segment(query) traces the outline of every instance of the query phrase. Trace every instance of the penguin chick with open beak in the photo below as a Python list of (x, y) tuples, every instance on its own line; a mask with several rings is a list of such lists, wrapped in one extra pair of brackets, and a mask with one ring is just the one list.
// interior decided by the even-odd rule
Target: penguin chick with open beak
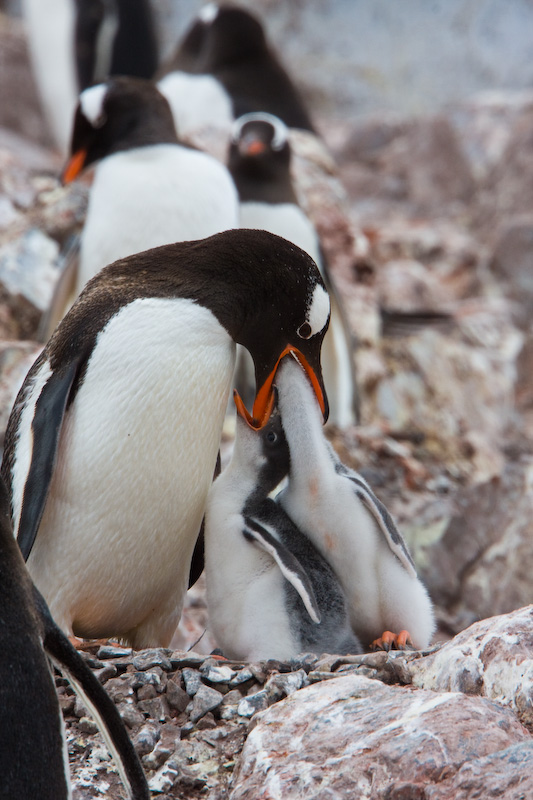
[[(234, 124), (228, 159), (228, 165), (239, 194), (239, 223), (241, 227), (264, 229), (288, 239), (310, 254), (319, 267), (330, 296), (331, 306), (331, 319), (322, 350), (322, 364), (325, 383), (327, 387), (330, 411), (329, 422), (342, 428), (355, 424), (358, 416), (358, 399), (353, 356), (354, 340), (349, 327), (341, 298), (332, 278), (315, 228), (298, 203), (290, 172), (291, 152), (288, 129), (279, 118), (265, 113), (250, 113), (239, 118)], [(239, 389), (247, 401), (247, 392), (253, 391), (253, 382), (250, 378), (250, 363), (244, 354), (244, 364), (238, 364)]]
[(288, 485), (278, 500), (294, 522), (311, 540), (335, 571), (348, 601), (352, 627), (364, 646), (371, 646), (377, 639), (377, 646), (404, 646), (411, 642), (417, 650), (425, 648), (429, 643), (435, 627), (432, 604), (425, 588), (417, 577), (414, 565), (405, 543), (391, 516), (361, 476), (344, 466), (324, 436), (317, 406), (308, 385), (297, 364), (291, 359), (285, 359), (276, 377), (281, 417), (290, 452), (291, 465)]
[(2, 473), (10, 489), (15, 533), (33, 579), (47, 601), (54, 619), (66, 633), (88, 638), (119, 636), (136, 648), (168, 645), (180, 616), (190, 565), (215, 467), (235, 359), (235, 342), (244, 345), (253, 357), (256, 374), (256, 395), (249, 422), (259, 429), (268, 419), (273, 405), (273, 382), (282, 357), (295, 351), (327, 420), (327, 401), (320, 366), (320, 351), (330, 314), (329, 299), (316, 265), (308, 255), (290, 243), (264, 231), (232, 230), (198, 241), (176, 243), (137, 254), (108, 266), (92, 279), (61, 323), (29, 372), (14, 405), (6, 433)]
[(63, 673), (94, 717), (114, 758), (129, 797), (135, 800), (148, 800), (149, 792), (144, 773), (116, 706), (78, 653), (54, 622), (44, 600), (32, 583), (11, 529), (9, 497), (4, 481), (0, 479), (0, 768), (1, 775), (0, 797), (6, 800), (32, 798), (43, 800), (71, 800), (68, 754), (63, 721), (49, 660)]
[(63, 174), (65, 184), (73, 181), (90, 166), (95, 165), (94, 179), (89, 192), (89, 204), (80, 244), (79, 257), (68, 262), (55, 289), (50, 311), (41, 326), (40, 339), (45, 341), (88, 280), (101, 269), (119, 258), (172, 242), (198, 239), (238, 226), (238, 199), (233, 181), (226, 167), (211, 155), (181, 144), (178, 139), (168, 103), (151, 81), (135, 78), (115, 78), (82, 91), (74, 119), (70, 157)]
[(211, 486), (206, 509), (205, 538), (206, 577), (209, 623), (211, 631), (226, 657), (251, 661), (273, 658), (286, 660), (305, 652), (324, 653), (359, 653), (363, 650), (351, 630), (345, 597), (332, 569), (307, 537), (302, 534), (279, 505), (269, 495), (287, 474), (290, 466), (289, 452), (278, 411), (274, 411), (267, 424), (260, 431), (250, 426), (240, 396), (235, 392), (237, 415), (235, 446), (230, 463)]

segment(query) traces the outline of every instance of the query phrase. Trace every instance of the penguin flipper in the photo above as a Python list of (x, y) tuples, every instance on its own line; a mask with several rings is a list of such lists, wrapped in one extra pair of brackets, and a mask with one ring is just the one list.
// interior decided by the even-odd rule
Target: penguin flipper
[(33, 446), (30, 466), (25, 483), (18, 529), (17, 540), (25, 561), (30, 555), (42, 517), (55, 464), (60, 431), (70, 392), (80, 365), (80, 358), (68, 363), (65, 369), (52, 374), (43, 388), (35, 406), (35, 412), (32, 424)]
[(357, 488), (355, 489), (356, 495), (373, 517), (379, 528), (384, 535), (390, 549), (399, 560), (408, 573), (413, 577), (417, 576), (415, 565), (409, 552), (406, 544), (392, 517), (384, 505), (374, 494), (363, 479), (353, 477), (350, 474), (349, 479), (354, 483)]
[(298, 593), (313, 622), (320, 623), (321, 618), (313, 587), (306, 573), (298, 559), (263, 525), (251, 517), (245, 517), (245, 526), (242, 531), (246, 539), (254, 542), (272, 557), (275, 561), (283, 575), (291, 584)]
[(69, 243), (65, 252), (62, 257), (63, 264), (60, 276), (55, 286), (50, 305), (41, 318), (37, 332), (37, 341), (44, 343), (48, 340), (72, 303), (76, 295), (76, 287), (79, 264), (80, 239), (77, 235)]
[(63, 673), (92, 714), (113, 757), (121, 778), (128, 791), (131, 800), (149, 800), (150, 795), (144, 772), (116, 706), (79, 654), (53, 620), (43, 597), (34, 586), (34, 601), (44, 629), (43, 646), (46, 653), (56, 667)]

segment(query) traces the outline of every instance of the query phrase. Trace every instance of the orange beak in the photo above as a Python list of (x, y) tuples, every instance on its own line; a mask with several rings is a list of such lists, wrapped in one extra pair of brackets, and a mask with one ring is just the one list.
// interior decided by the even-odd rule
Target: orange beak
[(283, 358), (291, 353), (303, 369), (310, 381), (320, 406), (323, 416), (326, 416), (326, 403), (322, 389), (314, 371), (302, 353), (292, 345), (287, 345), (279, 357), (274, 368), (256, 394), (252, 414), (250, 415), (238, 393), (234, 391), (234, 400), (239, 414), (254, 430), (260, 430), (268, 421), (272, 412), (275, 400), (273, 385), (277, 370)]
[(72, 182), (80, 173), (84, 167), (87, 155), (87, 150), (83, 149), (80, 149), (71, 156), (64, 169), (62, 175), (62, 183), (65, 184)]
[(266, 144), (259, 139), (245, 139), (241, 143), (240, 148), (241, 154), (245, 156), (256, 156), (266, 151)]

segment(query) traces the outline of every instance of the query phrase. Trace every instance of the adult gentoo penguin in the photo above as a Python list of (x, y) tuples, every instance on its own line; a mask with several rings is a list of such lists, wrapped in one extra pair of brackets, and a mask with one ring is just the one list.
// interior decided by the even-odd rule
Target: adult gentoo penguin
[(290, 127), (313, 131), (313, 125), (300, 94), (269, 44), (261, 22), (249, 11), (236, 5), (211, 3), (202, 8), (198, 18), (184, 38), (182, 47), (178, 47), (176, 56), (163, 69), (158, 84), (160, 89), (169, 101), (179, 130), (184, 133), (209, 124), (222, 125), (250, 111), (266, 111), (279, 117)]
[(323, 435), (318, 408), (305, 379), (301, 380), (297, 365), (286, 360), (276, 377), (282, 423), (289, 446), (291, 463), (288, 486), (280, 496), (280, 502), (295, 524), (307, 535), (333, 568), (347, 597), (352, 627), (364, 646), (404, 646), (410, 642), (419, 650), (428, 645), (435, 628), (432, 605), (426, 590), (418, 578), (413, 562), (404, 541), (391, 516), (361, 476), (344, 466)]
[(64, 727), (49, 660), (66, 676), (95, 718), (114, 758), (129, 795), (134, 800), (148, 800), (149, 792), (140, 763), (115, 705), (78, 653), (53, 621), (44, 600), (32, 583), (11, 529), (9, 498), (4, 481), (0, 479), (0, 769), (0, 799), (9, 800), (16, 798), (38, 798), (42, 800), (66, 800), (71, 797), (68, 753), (64, 733)]
[[(344, 427), (354, 424), (357, 418), (358, 401), (353, 356), (354, 341), (348, 326), (341, 299), (333, 281), (314, 226), (299, 204), (290, 174), (291, 152), (288, 129), (280, 119), (269, 114), (260, 112), (243, 115), (234, 123), (228, 158), (228, 165), (238, 191), (240, 200), (239, 223), (242, 227), (264, 229), (288, 239), (309, 253), (318, 265), (329, 292), (331, 303), (331, 320), (322, 351), (322, 363), (324, 378), (328, 393), (331, 423)], [(241, 364), (240, 375), (244, 371)]]
[(158, 65), (158, 50), (149, 0), (35, 0), (23, 0), (23, 8), (35, 79), (49, 126), (57, 146), (63, 152), (67, 152), (72, 118), (79, 92), (88, 86), (106, 79), (111, 75), (130, 75), (151, 79)]
[(208, 154), (179, 144), (168, 103), (150, 81), (132, 78), (117, 78), (82, 91), (74, 121), (70, 158), (64, 172), (64, 182), (71, 182), (87, 167), (96, 163), (94, 178), (90, 191), (88, 212), (82, 233), (79, 260), (72, 260), (66, 267), (57, 286), (49, 316), (43, 324), (41, 339), (46, 340), (72, 300), (90, 278), (106, 265), (120, 258), (157, 246), (177, 241), (197, 239), (238, 226), (238, 198), (232, 179), (224, 165)]
[(259, 431), (249, 424), (247, 412), (236, 392), (237, 420), (235, 444), (230, 463), (211, 486), (206, 509), (205, 538), (205, 556), (209, 627), (226, 657), (253, 661), (272, 658), (289, 659), (305, 652), (324, 653), (361, 653), (361, 646), (351, 630), (345, 597), (333, 570), (307, 537), (299, 531), (282, 508), (269, 495), (289, 472), (289, 452), (278, 412), (274, 412), (267, 424)]
[(255, 426), (262, 426), (271, 411), (275, 373), (284, 354), (294, 351), (311, 382), (325, 418), (327, 403), (320, 367), (320, 349), (329, 318), (329, 299), (316, 265), (308, 255), (290, 243), (264, 231), (232, 230), (198, 241), (176, 243), (126, 258), (107, 267), (90, 281), (29, 372), (16, 401), (7, 428), (2, 472), (11, 490), (14, 529), (34, 581), (47, 600), (55, 620), (67, 632), (86, 638), (119, 636), (137, 647), (168, 645), (180, 615), (193, 548), (202, 520), (207, 493), (213, 477), (235, 358), (235, 341), (249, 349), (255, 364), (257, 390), (252, 414)]

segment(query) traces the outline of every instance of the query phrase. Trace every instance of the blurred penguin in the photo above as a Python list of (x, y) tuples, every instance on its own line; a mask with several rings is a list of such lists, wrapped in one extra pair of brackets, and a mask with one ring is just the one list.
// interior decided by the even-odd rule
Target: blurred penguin
[(202, 127), (211, 125), (225, 127), (242, 114), (254, 111), (264, 111), (277, 115), (289, 127), (313, 131), (313, 125), (300, 94), (269, 44), (261, 21), (247, 10), (236, 5), (212, 3), (203, 7), (199, 15), (185, 36), (174, 57), (161, 71), (159, 88), (169, 101), (179, 130), (185, 136)]
[(56, 145), (64, 154), (68, 149), (73, 114), (80, 91), (113, 75), (129, 75), (151, 79), (158, 66), (158, 51), (154, 25), (149, 0), (45, 0), (23, 0), (23, 5), (34, 75), (42, 101), (46, 118)]
[[(240, 227), (266, 230), (284, 237), (309, 253), (318, 265), (329, 292), (331, 303), (331, 319), (322, 350), (322, 365), (330, 406), (329, 422), (342, 428), (354, 424), (358, 417), (358, 403), (353, 356), (354, 344), (339, 294), (334, 284), (314, 226), (299, 205), (290, 174), (291, 152), (288, 129), (280, 119), (269, 114), (260, 112), (243, 115), (234, 123), (228, 159), (228, 165), (239, 194), (240, 206)], [(238, 388), (247, 403), (255, 388), (251, 362), (244, 351), (239, 354), (238, 375)]]

